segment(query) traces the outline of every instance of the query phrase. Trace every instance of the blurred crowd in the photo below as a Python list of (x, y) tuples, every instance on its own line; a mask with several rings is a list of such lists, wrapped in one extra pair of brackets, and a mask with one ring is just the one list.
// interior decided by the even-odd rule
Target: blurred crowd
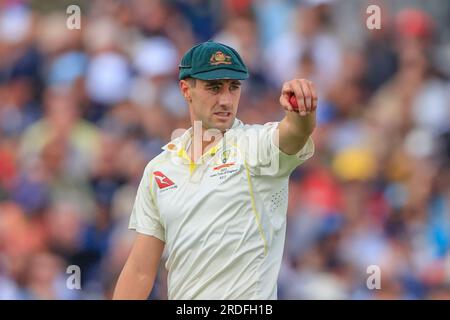
[[(282, 83), (295, 77), (313, 79), (319, 92), (318, 125), (314, 133), (315, 155), (291, 174), (286, 247), (279, 279), (279, 299), (450, 299), (450, 3), (445, 0), (426, 1), (370, 1), (381, 7), (381, 30), (369, 30), (366, 26), (368, 2), (347, 0), (228, 0), (214, 1), (192, 0), (110, 0), (80, 1), (81, 29), (68, 30), (66, 6), (78, 2), (0, 0), (0, 299), (109, 299), (135, 236), (127, 227), (138, 184), (145, 166), (170, 139), (173, 129), (190, 127), (188, 111), (177, 83), (178, 63), (184, 52), (198, 42), (213, 39), (231, 45), (239, 51), (250, 70), (250, 79), (244, 82), (238, 117), (246, 123), (262, 123), (281, 120), (284, 113), (277, 103)], [(166, 272), (162, 263), (151, 299), (166, 299)], [(78, 265), (81, 271), (81, 290), (68, 290), (69, 265)], [(371, 290), (366, 286), (372, 264), (381, 270), (381, 288)]]

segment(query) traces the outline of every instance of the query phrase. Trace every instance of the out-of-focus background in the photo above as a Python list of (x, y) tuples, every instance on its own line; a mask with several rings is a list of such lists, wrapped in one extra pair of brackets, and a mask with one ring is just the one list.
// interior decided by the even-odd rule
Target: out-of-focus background
[[(177, 86), (177, 65), (183, 53), (197, 42), (213, 39), (233, 46), (241, 53), (251, 72), (250, 80), (244, 82), (238, 117), (249, 124), (280, 120), (284, 114), (278, 103), (281, 84), (295, 77), (308, 78), (315, 82), (319, 92), (318, 126), (314, 134), (316, 155), (292, 173), (290, 188), (286, 248), (279, 279), (279, 299), (450, 299), (450, 2), (445, 0), (414, 1), (304, 0), (224, 0), (220, 1), (180, 0), (163, 1), (151, 0), (40, 1), (0, 0), (0, 299), (109, 299), (135, 235), (127, 226), (137, 187), (146, 163), (159, 153), (174, 129), (190, 127), (187, 108)], [(381, 9), (381, 30), (369, 30), (366, 25), (368, 4), (378, 4)], [(81, 30), (71, 30), (66, 27), (68, 5), (79, 4), (81, 11)], [(77, 264), (81, 270), (81, 290), (68, 290), (66, 267)], [(166, 299), (166, 274), (162, 265), (151, 298)], [(381, 271), (381, 289), (369, 290), (367, 267), (377, 265)]]

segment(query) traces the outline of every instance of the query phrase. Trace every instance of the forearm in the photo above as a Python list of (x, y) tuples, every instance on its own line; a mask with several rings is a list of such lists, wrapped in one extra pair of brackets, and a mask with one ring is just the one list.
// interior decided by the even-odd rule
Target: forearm
[(308, 140), (314, 129), (316, 123), (315, 112), (311, 112), (311, 113), (305, 116), (300, 116), (296, 113), (292, 112), (288, 112), (284, 119), (280, 123), (278, 129), (279, 134), (278, 143), (279, 148), (286, 154), (295, 154), (302, 149)]
[(294, 79), (284, 83), (282, 89), (279, 101), (281, 106), (286, 110), (286, 117), (280, 123), (278, 129), (278, 144), (280, 149), (287, 154), (295, 154), (303, 148), (313, 131), (316, 125), (316, 111), (318, 99), (314, 84), (310, 81), (305, 79)]
[(152, 289), (161, 257), (164, 247), (164, 242), (154, 237), (141, 234), (138, 234), (128, 258), (118, 280), (113, 297), (113, 299), (147, 299)]
[(127, 300), (125, 299), (142, 300), (147, 299), (152, 289), (156, 272), (149, 273), (139, 269), (132, 261), (128, 260), (123, 269), (120, 275), (114, 292), (113, 299), (116, 300)]
[(309, 137), (313, 132), (316, 125), (316, 112), (314, 111), (304, 116), (299, 116), (299, 114), (294, 112), (287, 112), (286, 117), (281, 121), (286, 121), (288, 129), (290, 135), (294, 137)]

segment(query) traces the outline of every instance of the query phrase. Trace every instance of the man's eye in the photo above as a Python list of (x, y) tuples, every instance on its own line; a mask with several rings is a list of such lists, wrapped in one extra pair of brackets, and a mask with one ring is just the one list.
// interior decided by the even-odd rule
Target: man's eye
[(211, 90), (213, 92), (219, 92), (220, 88), (219, 86), (213, 86), (208, 88), (210, 89), (208, 90)]
[(230, 85), (230, 90), (234, 90), (232, 91), (239, 89), (239, 86), (237, 85), (232, 85), (231, 87)]

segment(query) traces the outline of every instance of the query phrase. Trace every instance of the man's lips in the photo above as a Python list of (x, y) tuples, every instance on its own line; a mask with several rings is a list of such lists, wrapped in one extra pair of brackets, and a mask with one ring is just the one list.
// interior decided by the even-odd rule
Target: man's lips
[(231, 112), (215, 112), (214, 115), (221, 117), (227, 117), (231, 116)]

